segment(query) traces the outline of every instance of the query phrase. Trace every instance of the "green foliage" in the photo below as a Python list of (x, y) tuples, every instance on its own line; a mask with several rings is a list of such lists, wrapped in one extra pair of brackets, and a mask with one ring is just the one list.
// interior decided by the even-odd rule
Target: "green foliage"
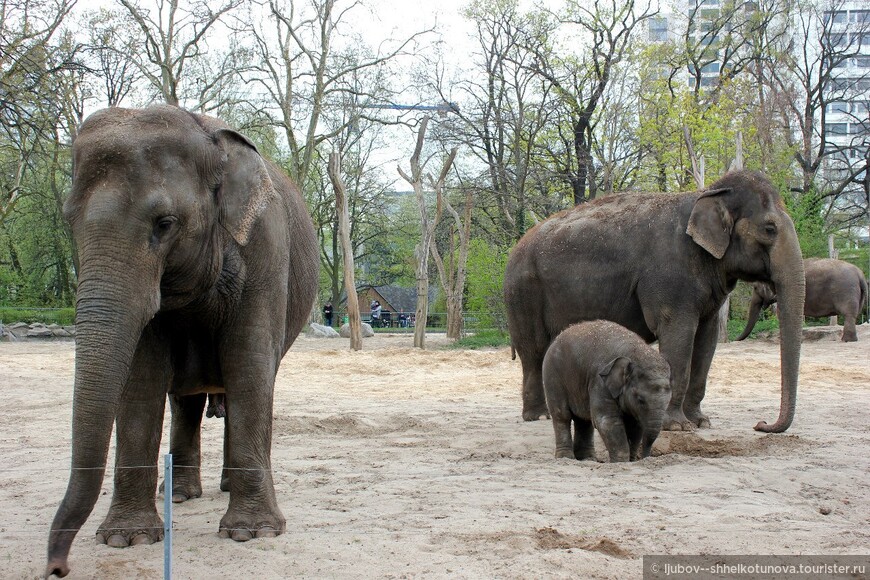
[(63, 326), (72, 325), (75, 321), (75, 308), (47, 309), (28, 308), (12, 307), (4, 307), (0, 306), (0, 322), (7, 324), (16, 322), (51, 324), (57, 324)]
[[(779, 326), (778, 319), (773, 315), (766, 319), (759, 319), (747, 339), (756, 338), (759, 333), (771, 333), (778, 334)], [(729, 340), (735, 340), (742, 332), (746, 324), (746, 319), (739, 319), (733, 318), (728, 320), (728, 334)]]
[(794, 223), (801, 247), (802, 255), (806, 257), (827, 257), (828, 253), (827, 246), (827, 239), (821, 201), (813, 190), (803, 195), (797, 196), (783, 195), (785, 203)]
[(506, 329), (506, 314), (503, 296), (503, 286), (504, 276), (508, 255), (508, 250), (487, 244), (483, 239), (473, 239), (470, 243), (467, 267), (466, 304), (465, 311), (480, 313), (478, 322), (481, 327)]
[(510, 337), (505, 331), (497, 329), (491, 329), (489, 330), (482, 330), (464, 337), (452, 344), (449, 348), (462, 349), (497, 348), (510, 345)]

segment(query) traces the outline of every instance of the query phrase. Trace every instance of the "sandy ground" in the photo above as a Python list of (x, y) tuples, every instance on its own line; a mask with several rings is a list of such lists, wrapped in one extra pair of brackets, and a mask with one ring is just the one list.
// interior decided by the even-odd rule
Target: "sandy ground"
[[(349, 352), (346, 339), (299, 339), (284, 360), (278, 377), (272, 454), (278, 498), (288, 522), (284, 536), (239, 544), (218, 538), (216, 531), (229, 497), (218, 489), (221, 460), (222, 422), (212, 419), (204, 425), (203, 497), (175, 506), (174, 573), (176, 578), (613, 578), (640, 577), (643, 554), (870, 554), (870, 326), (862, 325), (859, 343), (804, 342), (797, 416), (787, 434), (765, 435), (751, 430), (757, 420), (775, 420), (779, 401), (779, 345), (758, 340), (721, 345), (714, 360), (704, 407), (714, 426), (697, 433), (662, 434), (651, 458), (629, 465), (553, 459), (553, 433), (549, 421), (524, 423), (520, 418), (520, 365), (506, 349), (483, 351), (442, 350), (443, 339), (430, 338), (428, 351), (414, 350), (409, 335), (366, 339), (364, 352)], [(0, 343), (0, 577), (37, 578), (43, 571), (48, 527), (67, 484), (74, 347), (72, 342)], [(101, 499), (71, 549), (72, 578), (162, 578), (163, 544), (116, 550), (93, 542), (95, 531), (108, 509), (112, 474), (107, 475)], [(598, 439), (599, 460), (607, 455)]]

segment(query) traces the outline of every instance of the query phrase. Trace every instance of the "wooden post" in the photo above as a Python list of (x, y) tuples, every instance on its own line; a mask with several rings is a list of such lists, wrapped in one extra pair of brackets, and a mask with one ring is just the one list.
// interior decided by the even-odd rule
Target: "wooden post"
[(361, 322), (358, 298), (355, 285), (355, 273), (354, 257), (350, 237), (349, 214), (345, 186), (340, 174), (340, 157), (338, 152), (332, 152), (329, 157), (328, 168), (328, 174), (333, 185), (336, 197), (336, 204), (339, 220), (339, 235), (341, 243), (344, 272), (345, 288), (347, 296), (347, 309), (350, 332), (350, 346), (352, 350), (362, 350), (362, 343)]

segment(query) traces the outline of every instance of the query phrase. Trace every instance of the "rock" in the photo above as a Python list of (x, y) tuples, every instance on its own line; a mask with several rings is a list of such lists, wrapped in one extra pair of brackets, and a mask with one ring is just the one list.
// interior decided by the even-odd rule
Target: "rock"
[(12, 334), (17, 339), (21, 339), (27, 336), (27, 334), (31, 327), (27, 324), (22, 322), (18, 322), (11, 325), (6, 326), (5, 328), (7, 332)]
[(40, 339), (53, 338), (53, 334), (51, 329), (41, 324), (34, 324), (30, 326), (30, 330), (27, 332), (26, 337), (30, 339), (31, 338)]
[(833, 341), (840, 340), (843, 330), (841, 326), (817, 326), (813, 327), (803, 327), (803, 340), (808, 341), (814, 341), (829, 340)]
[(53, 336), (59, 338), (70, 338), (73, 336), (68, 331), (61, 327), (56, 325), (51, 325), (53, 326), (48, 328), (50, 328)]
[(306, 337), (311, 338), (338, 338), (340, 335), (334, 328), (316, 323), (309, 323), (309, 329), (306, 333)]
[[(374, 332), (370, 324), (366, 323), (361, 323), (361, 332), (363, 338), (374, 337)], [(339, 333), (342, 338), (350, 338), (350, 327), (349, 323), (345, 323), (340, 327)]]

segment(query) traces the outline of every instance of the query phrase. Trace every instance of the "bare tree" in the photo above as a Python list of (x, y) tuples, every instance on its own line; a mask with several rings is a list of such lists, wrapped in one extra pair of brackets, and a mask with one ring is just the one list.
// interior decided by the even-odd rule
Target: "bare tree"
[(9, 215), (20, 197), (25, 194), (24, 186), (27, 172), (33, 167), (33, 160), (41, 151), (46, 142), (52, 143), (59, 105), (53, 79), (67, 71), (80, 67), (76, 60), (77, 46), (56, 42), (63, 23), (75, 4), (75, 0), (56, 0), (49, 2), (39, 2), (35, 0), (19, 0), (15, 2), (4, 2), (0, 11), (0, 124), (0, 223)]
[(658, 14), (648, 1), (643, 7), (634, 0), (595, 0), (591, 3), (569, 0), (565, 14), (557, 17), (557, 28), (571, 31), (577, 37), (588, 41), (585, 45), (586, 51), (579, 56), (558, 54), (547, 44), (539, 44), (529, 47), (536, 55), (534, 70), (553, 86), (554, 92), (564, 109), (565, 121), (570, 128), (563, 135), (567, 142), (564, 152), (567, 163), (563, 164), (563, 177), (570, 186), (575, 205), (587, 200), (589, 168), (592, 162), (592, 137), (596, 113), (615, 68), (627, 54), (634, 33), (642, 23)]
[[(401, 166), (397, 167), (399, 173), (413, 188), (419, 211), (421, 227), (421, 239), (415, 250), (417, 301), (415, 317), (416, 321), (414, 339), (414, 346), (421, 349), (425, 348), (425, 331), (428, 315), (428, 300), (429, 286), (428, 259), (437, 221), (430, 218), (424, 191), (424, 170), (425, 162), (421, 162), (421, 158), (429, 117), (423, 117), (418, 129), (415, 149), (410, 158), (410, 175), (403, 170)], [(436, 184), (443, 184), (456, 156), (457, 149), (453, 149), (443, 164), (437, 180), (429, 179)], [(440, 208), (436, 208), (436, 215), (440, 214)]]
[(351, 245), (349, 212), (345, 185), (341, 177), (341, 161), (338, 153), (332, 152), (329, 158), (328, 172), (335, 191), (335, 201), (338, 215), (339, 235), (341, 241), (345, 289), (347, 297), (347, 308), (350, 333), (350, 346), (352, 350), (362, 350), (361, 318), (355, 280), (354, 252)]
[(540, 137), (552, 123), (552, 108), (548, 102), (550, 85), (533, 71), (534, 53), (526, 49), (532, 38), (544, 39), (549, 25), (539, 14), (521, 12), (518, 0), (480, 0), (472, 3), (463, 15), (475, 25), (477, 47), (468, 66), (458, 71), (453, 82), (444, 81), (445, 66), (441, 61), (429, 63), (428, 86), (442, 102), (462, 101), (462, 108), (454, 107), (450, 116), (439, 123), (438, 137), (449, 145), (460, 144), (484, 170), (473, 180), (479, 190), (474, 194), (478, 228), (499, 243), (505, 244), (519, 239), (527, 230), (530, 211), (546, 215), (560, 207), (550, 196), (552, 174), (545, 165), (539, 147)]
[[(144, 41), (144, 53), (135, 53), (135, 62), (141, 72), (163, 101), (172, 105), (179, 105), (185, 95), (182, 90), (183, 85), (191, 82), (187, 74), (191, 62), (203, 57), (206, 52), (205, 43), (206, 36), (216, 23), (229, 12), (239, 6), (243, 0), (224, 0), (218, 5), (207, 0), (196, 0), (188, 7), (181, 7), (179, 0), (154, 0), (154, 9), (142, 5), (142, 0), (118, 0), (134, 21)], [(202, 101), (191, 104), (191, 108), (202, 109)], [(235, 74), (233, 70), (224, 70), (223, 75)]]
[[(835, 0), (822, 5), (802, 4), (793, 16), (794, 34), (780, 52), (780, 60), (772, 60), (763, 72), (767, 86), (771, 87), (784, 123), (790, 129), (784, 133), (795, 152), (794, 157), (801, 173), (801, 183), (796, 193), (806, 196), (818, 188), (820, 198), (836, 199), (863, 175), (869, 167), (864, 156), (870, 124), (866, 107), (858, 107), (852, 113), (855, 127), (861, 129), (845, 142), (829, 138), (839, 132), (839, 127), (828, 126), (828, 115), (841, 104), (854, 103), (856, 95), (866, 92), (870, 86), (870, 71), (847, 76), (841, 73), (852, 58), (861, 58), (862, 49), (870, 45), (870, 22), (858, 23), (847, 32), (839, 31), (832, 15), (842, 9), (843, 1)], [(826, 172), (827, 183), (819, 183), (820, 172), (826, 162), (840, 163), (841, 172)]]
[[(442, 172), (437, 181), (429, 175), (429, 184), (436, 194), (436, 211), (433, 230), (438, 226), (445, 211), (448, 215), (447, 224), (447, 232), (446, 265), (436, 242), (430, 245), (430, 250), (438, 272), (441, 285), (446, 294), (447, 318), (447, 339), (459, 340), (464, 330), (463, 323), (463, 310), (467, 265), (471, 234), (472, 210), (474, 206), (472, 189), (466, 187), (461, 216), (450, 202), (448, 196), (444, 194), (446, 172)], [(448, 156), (451, 165), (459, 150), (455, 147)]]
[[(352, 127), (366, 114), (362, 105), (369, 100), (381, 101), (388, 100), (387, 64), (408, 49), (423, 32), (413, 33), (403, 40), (383, 42), (377, 51), (368, 50), (360, 38), (351, 49), (336, 50), (334, 44), (340, 28), (353, 26), (349, 21), (355, 12), (364, 9), (359, 1), (310, 0), (306, 3), (277, 0), (269, 0), (266, 20), (252, 23), (251, 28), (257, 47), (258, 63), (250, 73), (251, 81), (265, 92), (263, 106), (276, 112), (274, 122), (282, 131), (290, 150), (289, 173), (305, 192), (320, 145)], [(352, 95), (359, 107), (354, 115), (343, 116), (347, 103), (345, 95)], [(343, 123), (323, 122), (330, 116), (344, 119)]]

